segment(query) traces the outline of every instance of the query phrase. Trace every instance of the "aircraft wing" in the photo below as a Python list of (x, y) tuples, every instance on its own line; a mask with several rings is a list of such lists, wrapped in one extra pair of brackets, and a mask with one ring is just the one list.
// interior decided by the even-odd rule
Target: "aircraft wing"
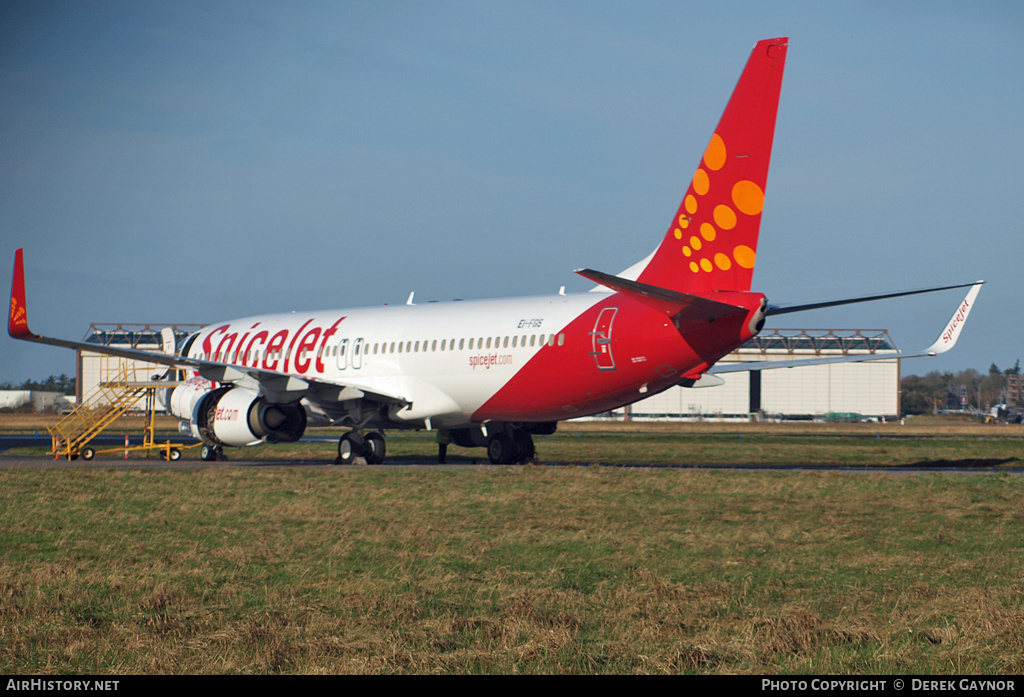
[(902, 291), (843, 299), (832, 300), (806, 304), (792, 305), (775, 305), (769, 304), (765, 312), (766, 316), (770, 316), (857, 303), (946, 290), (969, 287), (980, 286), (984, 281), (977, 282)]
[(970, 289), (937, 339), (927, 348), (915, 353), (896, 353), (822, 357), (818, 358), (759, 362), (755, 361), (738, 363), (716, 364), (706, 371), (707, 374), (719, 374), (733, 372), (745, 372), (779, 368), (787, 368), (834, 363), (853, 362), (863, 362), (939, 355), (951, 349), (956, 343), (984, 280), (971, 284), (904, 292), (845, 301), (832, 301), (828, 304), (819, 303), (807, 306), (801, 306), (802, 309), (816, 309), (820, 307), (876, 299), (962, 287), (969, 285)]
[(276, 402), (285, 403), (298, 400), (308, 395), (323, 401), (365, 398), (375, 401), (392, 404), (406, 404), (411, 401), (397, 395), (386, 394), (359, 386), (296, 377), (285, 373), (253, 367), (241, 366), (159, 352), (102, 345), (38, 335), (29, 329), (27, 317), (23, 249), (17, 249), (15, 257), (8, 328), (9, 335), (15, 339), (78, 350), (82, 350), (167, 366), (174, 369), (198, 372), (203, 377), (213, 382), (234, 384), (254, 391)]

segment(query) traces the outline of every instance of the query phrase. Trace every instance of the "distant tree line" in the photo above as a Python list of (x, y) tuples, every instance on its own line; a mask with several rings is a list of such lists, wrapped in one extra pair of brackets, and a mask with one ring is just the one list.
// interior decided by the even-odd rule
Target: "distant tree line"
[(962, 395), (967, 403), (961, 406), (986, 412), (994, 405), (1004, 402), (1008, 375), (1020, 375), (1021, 369), (1019, 359), (1012, 368), (1001, 370), (993, 363), (985, 375), (972, 368), (954, 373), (933, 371), (924, 376), (907, 376), (901, 380), (902, 404), (902, 412), (906, 414), (921, 414), (949, 408), (960, 408), (952, 403), (959, 400)]
[(9, 382), (0, 383), (0, 390), (27, 390), (53, 392), (59, 392), (66, 395), (74, 395), (76, 390), (76, 379), (65, 374), (57, 376), (52, 375), (42, 382), (27, 380), (20, 384), (16, 384)]

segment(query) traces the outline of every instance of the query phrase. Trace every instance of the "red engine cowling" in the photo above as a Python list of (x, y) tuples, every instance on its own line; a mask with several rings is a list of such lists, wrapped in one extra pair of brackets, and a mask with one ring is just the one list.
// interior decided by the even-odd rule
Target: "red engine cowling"
[(307, 419), (305, 411), (298, 402), (283, 404), (268, 403), (266, 399), (247, 389), (230, 386), (218, 388), (213, 382), (200, 378), (194, 378), (173, 389), (170, 400), (171, 414), (189, 422), (192, 435), (208, 443), (217, 445), (238, 446), (252, 445), (265, 440), (273, 442), (293, 442), (300, 439), (306, 427)]

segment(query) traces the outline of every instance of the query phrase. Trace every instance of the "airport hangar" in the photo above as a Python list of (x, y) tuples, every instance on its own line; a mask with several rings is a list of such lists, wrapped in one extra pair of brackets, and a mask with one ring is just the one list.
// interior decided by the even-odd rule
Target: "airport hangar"
[[(703, 388), (675, 387), (601, 417), (620, 420), (729, 420), (774, 419), (782, 420), (893, 419), (900, 416), (900, 358), (852, 362), (723, 374), (725, 385)], [(778, 329), (765, 331), (721, 360), (728, 363), (802, 359), (832, 356), (891, 354), (898, 353), (886, 330), (840, 330)], [(119, 359), (85, 351), (78, 351), (76, 369), (77, 403), (87, 404), (101, 393), (100, 384), (114, 380), (117, 370), (130, 369), (141, 381), (165, 374), (165, 366), (136, 362), (126, 367)], [(160, 351), (162, 324), (92, 324), (84, 342)], [(177, 344), (203, 326), (198, 324), (172, 324)]]

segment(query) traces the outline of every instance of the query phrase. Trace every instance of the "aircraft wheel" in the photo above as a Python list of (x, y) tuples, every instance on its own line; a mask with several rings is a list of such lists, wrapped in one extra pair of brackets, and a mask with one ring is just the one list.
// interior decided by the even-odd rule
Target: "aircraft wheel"
[(488, 456), (492, 464), (512, 464), (514, 457), (514, 447), (513, 443), (509, 437), (503, 434), (499, 434), (491, 438), (487, 447)]
[(220, 459), (220, 452), (218, 447), (204, 444), (201, 451), (201, 459), (205, 461), (215, 461)]
[(361, 449), (355, 441), (353, 432), (349, 432), (342, 435), (339, 441), (338, 448), (338, 457), (335, 464), (351, 465), (360, 453)]
[(371, 432), (366, 435), (366, 459), (368, 464), (380, 464), (384, 461), (386, 452), (386, 446), (384, 436), (378, 432)]
[(91, 461), (95, 455), (95, 450), (90, 447), (84, 447), (80, 452), (82, 458), (87, 461)]
[(533, 459), (535, 454), (535, 448), (531, 434), (523, 430), (515, 430), (513, 438), (515, 451), (514, 460), (517, 463), (524, 463)]

